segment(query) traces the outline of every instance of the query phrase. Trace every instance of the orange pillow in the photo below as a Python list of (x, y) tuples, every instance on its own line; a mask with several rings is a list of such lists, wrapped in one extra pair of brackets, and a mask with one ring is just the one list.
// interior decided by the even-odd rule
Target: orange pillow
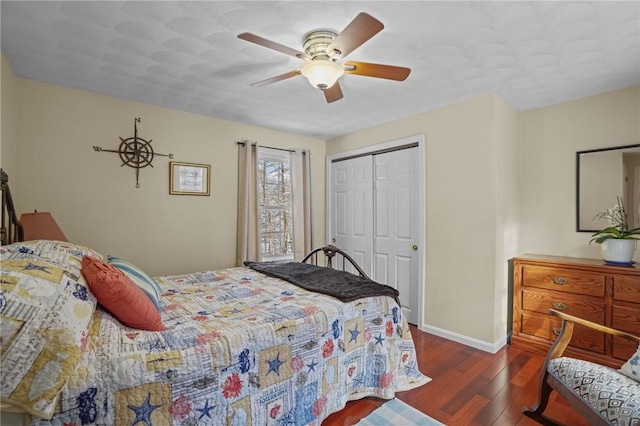
[(157, 309), (147, 295), (128, 277), (122, 271), (92, 256), (85, 256), (82, 260), (82, 272), (90, 289), (100, 304), (124, 324), (133, 328), (152, 331), (160, 331), (165, 329)]

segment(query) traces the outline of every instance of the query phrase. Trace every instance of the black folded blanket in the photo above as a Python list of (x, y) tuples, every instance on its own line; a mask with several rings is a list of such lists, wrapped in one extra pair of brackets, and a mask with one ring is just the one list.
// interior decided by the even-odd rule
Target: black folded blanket
[(284, 263), (274, 262), (257, 262), (245, 261), (244, 265), (259, 272), (272, 277), (283, 279), (302, 288), (334, 297), (344, 302), (348, 302), (363, 298), (374, 296), (388, 296), (394, 298), (400, 306), (398, 298), (399, 294), (397, 290), (391, 287), (347, 272), (300, 262), (288, 262)]

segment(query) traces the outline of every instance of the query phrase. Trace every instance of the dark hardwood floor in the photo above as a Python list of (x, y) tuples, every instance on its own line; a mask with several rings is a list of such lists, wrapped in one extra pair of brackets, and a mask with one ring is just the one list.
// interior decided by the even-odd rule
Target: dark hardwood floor
[[(492, 354), (422, 332), (411, 326), (421, 372), (433, 379), (429, 383), (416, 389), (397, 393), (397, 398), (449, 426), (464, 425), (528, 426), (539, 424), (521, 414), (521, 407), (533, 407), (537, 400), (539, 373), (545, 357), (533, 353), (507, 346)], [(367, 398), (349, 402), (344, 410), (330, 415), (321, 426), (332, 426), (353, 425), (386, 401), (375, 398)], [(545, 414), (568, 426), (588, 426), (589, 424), (560, 397), (554, 391)]]

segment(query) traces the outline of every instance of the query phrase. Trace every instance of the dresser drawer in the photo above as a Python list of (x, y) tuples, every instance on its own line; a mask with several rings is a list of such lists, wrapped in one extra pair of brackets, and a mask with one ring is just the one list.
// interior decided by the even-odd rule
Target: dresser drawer
[(601, 324), (605, 324), (605, 302), (603, 298), (592, 297), (536, 288), (525, 288), (522, 292), (522, 307), (524, 310), (537, 312), (546, 315), (551, 308), (565, 313), (583, 318)]
[[(635, 335), (640, 337), (640, 304), (627, 304), (624, 305), (614, 304), (612, 311), (612, 327)], [(633, 341), (619, 337), (614, 336), (613, 341), (612, 356), (621, 360), (628, 360), (638, 347), (637, 343)]]
[[(553, 341), (556, 339), (561, 327), (561, 319), (551, 315), (528, 311), (523, 311), (522, 316), (522, 333)], [(571, 346), (588, 350), (597, 353), (604, 353), (604, 344), (605, 338), (604, 333), (593, 330), (579, 325), (575, 325), (570, 345)]]
[(640, 337), (640, 305), (633, 305), (636, 307), (628, 306), (622, 306), (613, 304), (613, 309), (612, 322), (611, 327), (622, 331), (624, 331)]
[(638, 344), (631, 340), (619, 337), (613, 337), (613, 347), (612, 354), (615, 358), (626, 361), (634, 354), (638, 347)]
[(615, 300), (625, 301), (635, 303), (640, 303), (640, 278), (627, 276), (614, 275), (613, 294), (614, 301)]
[(604, 297), (605, 291), (605, 278), (602, 274), (571, 269), (531, 265), (524, 265), (522, 273), (523, 277), (523, 286), (528, 287), (533, 287), (570, 293), (588, 295), (598, 297)]

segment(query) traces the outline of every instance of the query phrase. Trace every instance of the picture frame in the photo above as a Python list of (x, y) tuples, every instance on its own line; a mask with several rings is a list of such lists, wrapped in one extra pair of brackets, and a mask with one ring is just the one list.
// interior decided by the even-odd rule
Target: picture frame
[(210, 196), (210, 185), (211, 175), (210, 177), (211, 166), (206, 164), (179, 162), (169, 162), (170, 172), (170, 195), (189, 195)]

